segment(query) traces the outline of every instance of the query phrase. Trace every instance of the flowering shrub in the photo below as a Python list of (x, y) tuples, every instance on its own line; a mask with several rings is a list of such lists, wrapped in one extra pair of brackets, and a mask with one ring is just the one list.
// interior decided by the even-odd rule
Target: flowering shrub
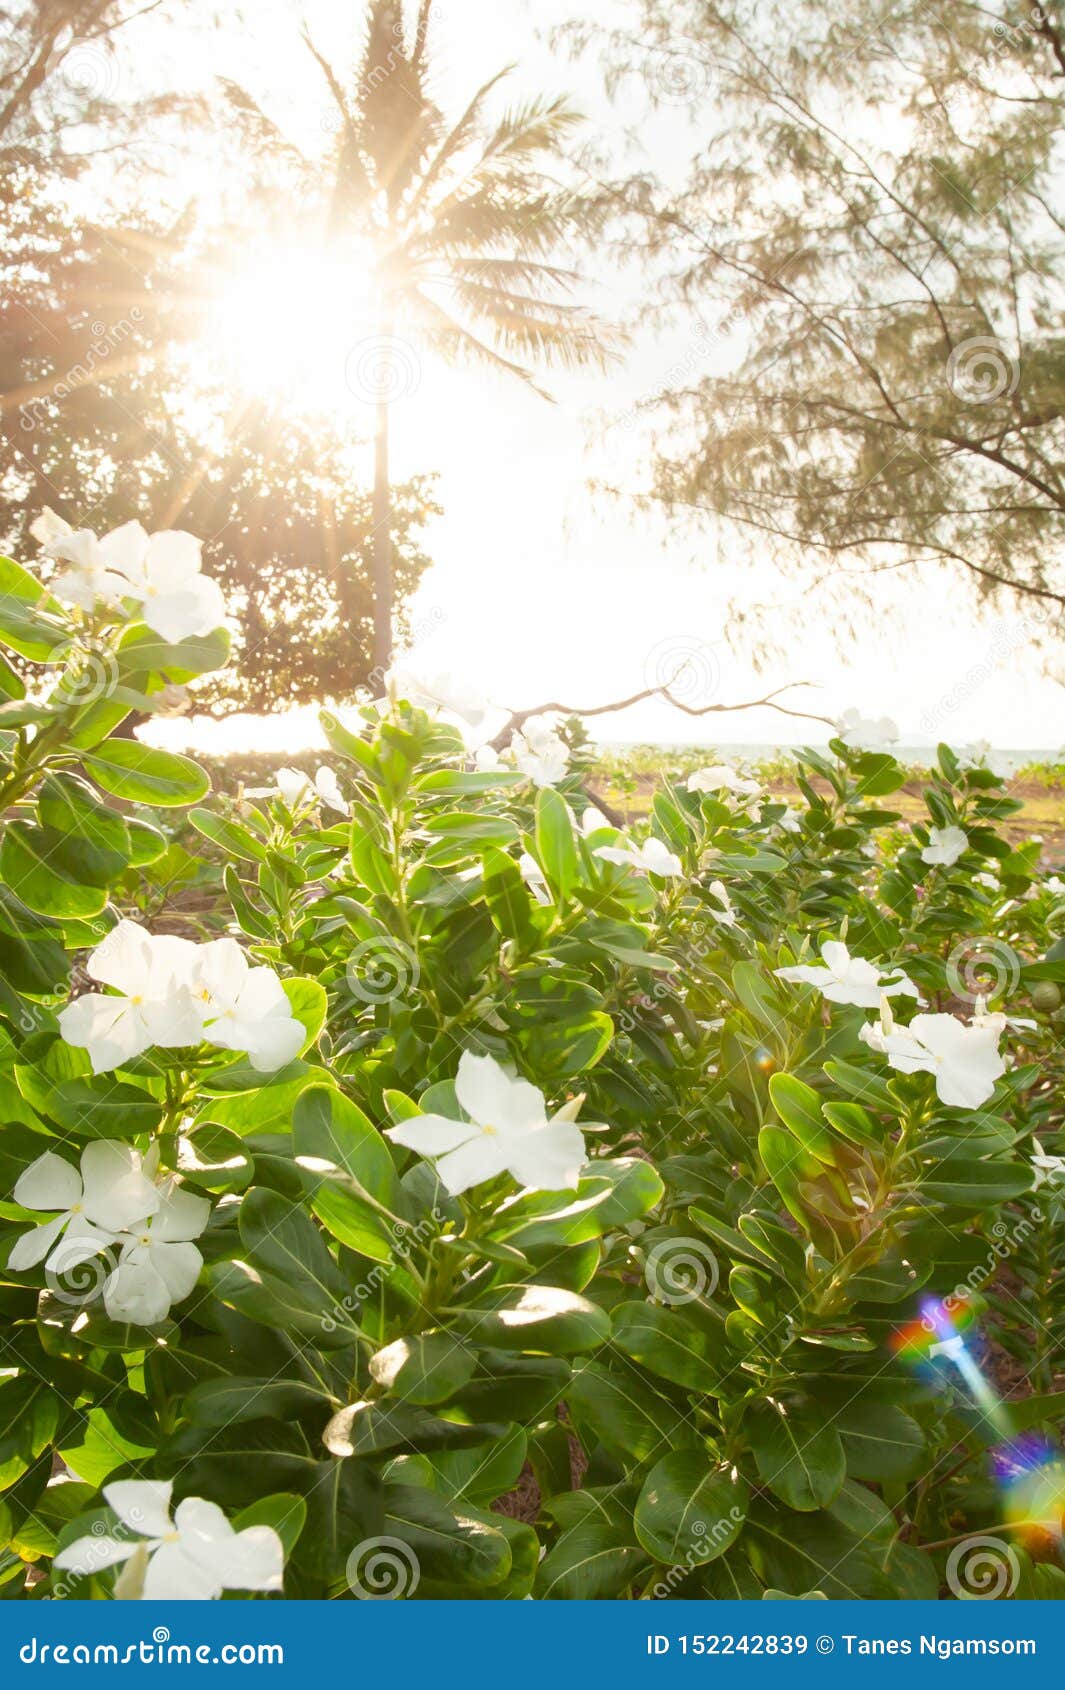
[[(618, 830), (593, 807), (555, 725), (528, 721), (505, 756), (472, 755), (453, 716), (477, 725), (479, 706), (400, 676), (380, 703), (322, 721), (333, 756), (313, 781), (288, 769), (271, 792), (213, 795), (196, 764), (114, 735), (127, 714), (226, 661), (216, 605), (188, 536), (70, 535), (50, 520), (40, 534), (64, 568), (51, 591), (13, 562), (0, 562), (0, 639), (17, 661), (0, 669), (3, 818), (0, 870), (4, 1378), (1, 1384), (5, 1593), (56, 1597), (357, 1596), (535, 1598), (1062, 1595), (1061, 1226), (1065, 1168), (1058, 1110), (1065, 898), (1032, 844), (1011, 847), (1000, 827), (1018, 808), (984, 757), (941, 749), (913, 827), (887, 806), (904, 779), (880, 724), (850, 714), (841, 737), (796, 759), (802, 807), (791, 809), (724, 764), (660, 787), (647, 829)], [(225, 887), (192, 939), (152, 929), (141, 877), (171, 848), (157, 812), (181, 807)]]

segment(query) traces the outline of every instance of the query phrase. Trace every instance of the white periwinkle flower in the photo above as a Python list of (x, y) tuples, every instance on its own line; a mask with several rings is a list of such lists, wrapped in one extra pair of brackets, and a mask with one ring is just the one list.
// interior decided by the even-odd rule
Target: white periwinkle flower
[(227, 938), (211, 941), (199, 948), (197, 979), (203, 1015), (203, 1037), (219, 1047), (246, 1052), (253, 1067), (259, 1072), (272, 1072), (286, 1065), (298, 1054), (305, 1037), (305, 1027), (293, 1017), (289, 1002), (276, 971), (266, 966), (252, 966), (236, 940)]
[(337, 777), (332, 769), (324, 765), (319, 767), (313, 780), (300, 770), (284, 767), (278, 769), (275, 778), (277, 791), (288, 808), (294, 810), (306, 804), (314, 804), (320, 802), (328, 808), (346, 816), (350, 813), (350, 806), (341, 793)]
[(707, 906), (707, 913), (711, 914), (723, 926), (732, 928), (738, 925), (738, 918), (726, 887), (719, 879), (709, 883), (708, 889), (716, 901), (722, 907), (716, 908), (711, 905)]
[(743, 775), (731, 765), (723, 764), (699, 769), (688, 778), (687, 787), (690, 792), (711, 793), (723, 791), (746, 797), (759, 795), (762, 789), (759, 782)]
[(98, 1255), (132, 1224), (157, 1212), (162, 1195), (144, 1170), (140, 1153), (128, 1144), (107, 1140), (90, 1142), (81, 1153), (80, 1172), (53, 1151), (45, 1152), (22, 1173), (13, 1190), (14, 1201), (24, 1208), (53, 1214), (54, 1218), (24, 1234), (12, 1245), (6, 1264), (14, 1272), (26, 1271), (48, 1256), (47, 1267), (61, 1274)]
[(196, 1284), (204, 1260), (192, 1240), (200, 1236), (210, 1218), (210, 1204), (207, 1199), (186, 1191), (172, 1181), (157, 1192), (156, 1209), (122, 1238), (118, 1264), (103, 1286), (105, 1308), (111, 1320), (151, 1326), (167, 1318), (172, 1303), (184, 1301)]
[(934, 1074), (938, 1098), (947, 1106), (975, 1109), (987, 1101), (1006, 1066), (998, 1048), (1001, 1029), (997, 1024), (967, 1025), (949, 1014), (918, 1014), (907, 1027), (895, 1026), (886, 999), (881, 1003), (881, 1021), (863, 1026), (860, 1037), (874, 1050), (886, 1056), (891, 1066), (903, 1073), (926, 1071)]
[(822, 965), (795, 965), (774, 970), (775, 976), (789, 982), (810, 984), (818, 988), (828, 1001), (868, 1008), (877, 1008), (882, 996), (904, 994), (918, 998), (918, 989), (900, 968), (883, 973), (872, 963), (851, 955), (844, 942), (828, 939), (821, 943)]
[(98, 539), (88, 530), (75, 531), (50, 510), (33, 527), (34, 536), (42, 540), (45, 555), (67, 562), (70, 567), (59, 575), (53, 589), (63, 601), (89, 608), (98, 600), (114, 605), (127, 597), (138, 602), (144, 622), (168, 642), (210, 632), (223, 622), (226, 608), (219, 584), (201, 574), (201, 541), (184, 531), (162, 531), (149, 535), (139, 522), (130, 522)]
[(488, 709), (488, 701), (474, 689), (450, 673), (421, 672), (408, 664), (397, 664), (386, 677), (386, 692), (391, 699), (404, 699), (412, 705), (431, 711), (440, 711), (462, 718), (472, 729), (480, 726)]
[(897, 742), (899, 737), (899, 729), (893, 720), (886, 717), (875, 719), (863, 717), (857, 709), (851, 708), (844, 712), (837, 724), (837, 736), (847, 745), (855, 749), (878, 750)]
[(1034, 1175), (1033, 1190), (1039, 1190), (1044, 1184), (1054, 1189), (1060, 1190), (1065, 1187), (1065, 1157), (1038, 1153), (1030, 1159)]
[(68, 1044), (88, 1050), (94, 1074), (103, 1073), (125, 1064), (152, 1047), (177, 1048), (198, 1044), (202, 1038), (202, 1018), (191, 989), (190, 972), (198, 947), (177, 937), (152, 935), (136, 923), (123, 918), (90, 955), (85, 969), (91, 979), (114, 988), (120, 996), (89, 992), (66, 1006), (57, 1016), (61, 1034)]
[(282, 1588), (284, 1553), (280, 1537), (270, 1526), (258, 1525), (236, 1532), (218, 1505), (199, 1498), (188, 1498), (179, 1503), (171, 1519), (172, 1481), (119, 1480), (105, 1486), (102, 1493), (121, 1524), (123, 1537), (87, 1535), (58, 1552), (54, 1564), (61, 1570), (87, 1575), (139, 1555), (146, 1563), (138, 1594), (145, 1600), (208, 1600), (220, 1598), (224, 1590), (278, 1591)]
[(958, 748), (956, 754), (959, 767), (963, 770), (983, 768), (988, 770), (1000, 779), (1006, 778), (1010, 771), (1008, 761), (994, 750), (988, 740), (982, 739), (970, 746)]
[(581, 1100), (569, 1103), (548, 1119), (543, 1094), (528, 1082), (510, 1075), (491, 1057), (465, 1052), (460, 1059), (455, 1085), (457, 1100), (470, 1119), (458, 1122), (436, 1114), (422, 1114), (385, 1131), (387, 1136), (399, 1145), (436, 1160), (436, 1171), (448, 1191), (455, 1195), (507, 1171), (522, 1187), (552, 1190), (576, 1187), (585, 1157), (583, 1134), (572, 1119)]
[(551, 895), (543, 869), (537, 860), (529, 852), (523, 852), (517, 864), (523, 880), (539, 904), (547, 904), (551, 902)]
[(929, 828), (929, 842), (920, 853), (922, 861), (931, 865), (953, 866), (968, 848), (968, 839), (964, 829), (952, 825), (941, 829), (934, 827)]
[(73, 1001), (58, 1016), (61, 1033), (68, 1044), (87, 1049), (94, 1074), (116, 1069), (153, 1046), (170, 1049), (197, 1046), (206, 1041), (222, 1048), (246, 1052), (257, 1071), (270, 1072), (290, 1062), (303, 1044), (306, 1029), (293, 1016), (280, 979), (272, 968), (250, 966), (237, 941), (227, 938), (200, 945), (172, 936), (154, 936), (135, 923), (123, 919), (90, 956), (85, 968), (92, 978), (115, 988), (117, 996), (93, 992)]
[(777, 820), (776, 824), (782, 831), (793, 834), (801, 832), (802, 828), (802, 814), (791, 806), (787, 805), (783, 813)]
[(522, 730), (513, 734), (510, 748), (519, 771), (539, 787), (553, 786), (564, 778), (568, 767), (569, 749), (555, 728), (543, 718), (532, 718), (525, 723)]
[(630, 867), (638, 872), (648, 873), (663, 877), (682, 877), (685, 871), (679, 857), (669, 850), (665, 844), (655, 836), (651, 836), (640, 845), (629, 842), (619, 845), (597, 847), (594, 851), (595, 856), (613, 864)]

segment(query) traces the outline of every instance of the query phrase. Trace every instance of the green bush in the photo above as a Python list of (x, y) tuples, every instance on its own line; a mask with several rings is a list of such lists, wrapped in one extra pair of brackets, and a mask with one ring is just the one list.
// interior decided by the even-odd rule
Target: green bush
[[(2, 1587), (9, 1596), (221, 1595), (543, 1598), (1063, 1596), (1060, 1340), (1062, 894), (999, 829), (1018, 807), (984, 763), (941, 748), (914, 827), (889, 807), (905, 776), (892, 755), (845, 744), (797, 756), (801, 811), (714, 778), (659, 789), (644, 838), (626, 837), (590, 809), (577, 768), (540, 787), (553, 751), (529, 735), (516, 766), (478, 767), (455, 726), (399, 694), (344, 721), (324, 715), (332, 765), (315, 783), (212, 797), (196, 764), (113, 735), (128, 713), (226, 660), (221, 633), (166, 640), (147, 624), (152, 602), (118, 586), (79, 609), (7, 561), (0, 565), (0, 639), (20, 662), (0, 671), (3, 1177)], [(154, 863), (178, 849), (185, 882), (210, 890), (201, 942), (150, 931)], [(160, 808), (186, 818), (179, 847), (157, 821)]]

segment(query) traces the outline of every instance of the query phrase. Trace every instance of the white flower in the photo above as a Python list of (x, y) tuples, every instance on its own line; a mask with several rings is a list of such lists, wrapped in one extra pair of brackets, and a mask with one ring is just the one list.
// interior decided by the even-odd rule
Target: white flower
[(170, 1049), (201, 1043), (202, 1019), (190, 987), (189, 975), (197, 948), (192, 942), (169, 936), (154, 936), (136, 923), (123, 918), (90, 955), (85, 968), (91, 979), (115, 988), (120, 997), (91, 992), (71, 1002), (57, 1015), (61, 1034), (68, 1044), (88, 1050), (93, 1071), (97, 1074), (119, 1067), (155, 1045)]
[(1002, 1011), (988, 1011), (985, 998), (977, 995), (971, 1020), (972, 1026), (991, 1027), (999, 1034), (1006, 1029), (1038, 1031), (1038, 1023), (1032, 1019), (1008, 1016)]
[(253, 1067), (260, 1072), (273, 1072), (293, 1059), (303, 1045), (306, 1029), (295, 1019), (280, 980), (274, 970), (265, 966), (251, 966), (237, 941), (225, 937), (200, 946), (197, 968), (197, 986), (203, 1017), (203, 1038), (223, 1048), (246, 1052)]
[(892, 719), (886, 717), (878, 719), (864, 718), (857, 709), (852, 708), (845, 711), (837, 723), (837, 735), (847, 745), (853, 748), (870, 750), (879, 749), (897, 742), (899, 735), (898, 727)]
[(929, 830), (929, 842), (920, 853), (922, 861), (931, 865), (953, 866), (968, 848), (968, 839), (964, 830), (956, 826), (950, 826), (940, 829), (932, 826)]
[(886, 998), (881, 1003), (881, 1022), (864, 1025), (860, 1037), (874, 1050), (886, 1056), (891, 1066), (903, 1073), (926, 1071), (935, 1075), (937, 1095), (946, 1106), (977, 1109), (993, 1094), (995, 1082), (1004, 1074), (1006, 1065), (998, 1049), (1000, 1027), (988, 1024), (967, 1026), (954, 1016), (943, 1014), (918, 1014), (908, 1027), (895, 1027)]
[(504, 766), (499, 753), (491, 743), (485, 743), (477, 747), (473, 755), (474, 766), (479, 772), (492, 773), (502, 770)]
[(706, 793), (724, 791), (746, 796), (758, 795), (762, 790), (759, 782), (744, 776), (732, 766), (726, 764), (707, 767), (695, 772), (688, 778), (687, 787), (689, 791)]
[(992, 892), (997, 894), (1000, 890), (1000, 884), (995, 874), (991, 872), (981, 871), (972, 876), (974, 883), (982, 886)]
[(1065, 1157), (1037, 1153), (1030, 1159), (1034, 1172), (1034, 1181), (1033, 1190), (1037, 1190), (1046, 1183), (1053, 1188), (1065, 1186)]
[(519, 859), (518, 866), (523, 880), (537, 901), (542, 904), (551, 903), (551, 896), (542, 867), (530, 853), (524, 852)]
[(139, 1593), (145, 1600), (216, 1600), (226, 1589), (276, 1591), (282, 1588), (284, 1554), (280, 1536), (269, 1526), (253, 1526), (237, 1533), (216, 1504), (195, 1497), (181, 1501), (170, 1519), (171, 1481), (145, 1480), (119, 1480), (105, 1486), (102, 1493), (127, 1535), (118, 1537), (88, 1535), (73, 1542), (55, 1556), (55, 1567), (87, 1575), (142, 1553), (148, 1561)]
[(98, 603), (113, 607), (130, 595), (129, 583), (109, 566), (107, 557), (95, 535), (88, 530), (76, 531), (51, 509), (47, 506), (31, 526), (30, 532), (42, 545), (44, 555), (64, 561), (69, 567), (60, 571), (51, 584), (50, 592), (62, 602), (91, 611)]
[(199, 945), (179, 938), (152, 935), (135, 923), (123, 919), (91, 955), (86, 966), (91, 977), (116, 988), (123, 995), (87, 994), (61, 1010), (58, 1020), (64, 1040), (88, 1051), (95, 1074), (118, 1067), (151, 1047), (178, 1048), (209, 1042), (222, 1048), (246, 1052), (257, 1071), (270, 1072), (285, 1065), (301, 1049), (306, 1031), (294, 1017), (278, 975), (269, 967), (251, 967), (236, 940), (226, 938)]
[(436, 1159), (437, 1174), (453, 1196), (507, 1171), (522, 1187), (552, 1190), (576, 1187), (585, 1157), (583, 1135), (572, 1119), (580, 1102), (571, 1103), (548, 1119), (543, 1094), (528, 1082), (512, 1077), (491, 1057), (462, 1054), (454, 1087), (458, 1101), (470, 1119), (461, 1123), (435, 1114), (420, 1115), (385, 1131), (387, 1137), (418, 1154)]
[(583, 813), (580, 820), (581, 835), (586, 838), (593, 833), (611, 826), (605, 815), (596, 806), (589, 806)]
[(1001, 779), (1006, 778), (1009, 773), (1008, 761), (993, 750), (988, 740), (982, 739), (970, 746), (957, 748), (956, 755), (959, 766), (962, 770), (985, 768)]
[(327, 766), (319, 766), (313, 781), (301, 771), (287, 767), (278, 768), (275, 778), (277, 791), (288, 808), (294, 810), (305, 804), (320, 802), (329, 808), (345, 816), (350, 813), (350, 806), (341, 793), (335, 772)]
[(1050, 894), (1055, 898), (1065, 897), (1065, 882), (1058, 875), (1050, 875), (1043, 883), (1041, 890)]
[(419, 673), (414, 669), (401, 664), (393, 667), (386, 679), (386, 694), (393, 699), (404, 699), (412, 705), (431, 711), (443, 711), (461, 718), (474, 728), (480, 725), (488, 709), (488, 701), (472, 688), (449, 673)]
[(123, 1237), (118, 1264), (104, 1284), (103, 1293), (106, 1312), (113, 1321), (153, 1326), (167, 1317), (172, 1304), (190, 1295), (202, 1267), (202, 1255), (191, 1241), (202, 1234), (211, 1213), (209, 1200), (184, 1190), (172, 1180), (158, 1194), (156, 1211)]
[(731, 928), (737, 926), (738, 919), (727, 890), (721, 880), (716, 880), (709, 883), (708, 889), (723, 908), (719, 910), (709, 906), (708, 913), (712, 915), (724, 926)]
[(127, 597), (138, 601), (145, 624), (167, 641), (179, 641), (190, 636), (209, 633), (224, 621), (225, 605), (219, 585), (201, 574), (201, 542), (184, 531), (161, 531), (149, 536), (138, 521), (128, 523), (97, 540), (89, 530), (57, 532), (61, 520), (51, 512), (43, 525), (35, 525), (37, 535), (51, 533), (44, 546), (45, 554), (71, 562), (73, 568), (59, 577), (54, 590), (68, 601), (90, 607), (97, 597), (114, 604)]
[(61, 1274), (98, 1255), (132, 1224), (157, 1211), (162, 1197), (151, 1179), (145, 1174), (140, 1153), (130, 1145), (107, 1139), (89, 1143), (81, 1153), (81, 1173), (56, 1153), (46, 1152), (21, 1173), (13, 1192), (14, 1201), (24, 1208), (55, 1213), (55, 1218), (19, 1237), (10, 1250), (6, 1266), (18, 1273), (36, 1265), (51, 1251), (46, 1266)]
[(533, 718), (526, 722), (521, 732), (515, 732), (512, 736), (510, 748), (519, 771), (539, 787), (553, 786), (563, 779), (567, 771), (569, 758), (569, 748), (553, 726), (542, 718)]
[(851, 956), (846, 945), (840, 941), (828, 939), (821, 943), (822, 965), (802, 965), (780, 968), (774, 971), (777, 977), (789, 982), (807, 983), (816, 986), (828, 1001), (875, 1009), (883, 996), (902, 993), (918, 998), (918, 989), (899, 968), (883, 973), (873, 964), (863, 959)]
[(802, 822), (801, 813), (788, 805), (783, 814), (777, 821), (777, 825), (782, 831), (793, 834), (801, 832)]
[(622, 845), (596, 847), (593, 855), (614, 864), (629, 867), (637, 871), (665, 877), (683, 877), (684, 870), (680, 859), (655, 836), (650, 836), (643, 844), (638, 846), (630, 841)]

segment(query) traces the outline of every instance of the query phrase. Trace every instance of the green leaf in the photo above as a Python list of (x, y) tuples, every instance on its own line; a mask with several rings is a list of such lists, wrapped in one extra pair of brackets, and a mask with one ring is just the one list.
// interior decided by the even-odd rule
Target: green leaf
[(640, 1462), (656, 1461), (672, 1449), (691, 1445), (696, 1437), (684, 1415), (632, 1367), (610, 1368), (590, 1361), (575, 1373), (566, 1397), (579, 1428), (588, 1428), (606, 1449), (623, 1460), (634, 1458)]
[(337, 1410), (322, 1432), (323, 1444), (333, 1454), (342, 1457), (433, 1451), (442, 1449), (472, 1447), (488, 1439), (501, 1438), (510, 1430), (505, 1424), (488, 1423), (475, 1426), (430, 1414), (425, 1408), (402, 1402), (362, 1401)]
[(319, 1419), (335, 1406), (321, 1388), (297, 1379), (268, 1380), (235, 1376), (221, 1379), (210, 1379), (194, 1387), (184, 1398), (184, 1413), (194, 1424), (205, 1427), (222, 1427), (250, 1419), (296, 1419), (306, 1413), (318, 1414)]
[(33, 911), (53, 917), (90, 917), (101, 912), (107, 904), (106, 877), (94, 873), (95, 884), (89, 883), (86, 866), (98, 868), (98, 864), (86, 863), (86, 843), (17, 818), (7, 823), (0, 849), (0, 875), (16, 896)]
[(867, 1405), (855, 1401), (843, 1408), (835, 1417), (835, 1424), (841, 1435), (850, 1477), (878, 1482), (910, 1479), (920, 1470), (925, 1448), (924, 1435), (916, 1422), (900, 1408), (887, 1404)]
[(70, 635), (64, 621), (62, 608), (40, 581), (12, 560), (0, 556), (0, 642), (34, 662), (51, 662), (57, 649), (69, 641)]
[(810, 1511), (824, 1507), (837, 1495), (846, 1477), (846, 1463), (842, 1443), (835, 1426), (825, 1422), (823, 1413), (814, 1408), (798, 1409), (767, 1400), (755, 1403), (743, 1421), (759, 1471), (767, 1486), (792, 1509)]
[(447, 1400), (472, 1377), (476, 1366), (476, 1353), (445, 1332), (439, 1332), (396, 1340), (376, 1353), (370, 1360), (370, 1373), (375, 1382), (404, 1400), (419, 1405), (429, 1405)]
[(566, 1531), (540, 1564), (534, 1588), (538, 1600), (602, 1600), (618, 1598), (651, 1570), (651, 1558), (633, 1539), (631, 1527), (627, 1530), (610, 1521), (592, 1517), (580, 1522)]
[(747, 1512), (747, 1487), (732, 1468), (715, 1466), (703, 1451), (681, 1450), (670, 1453), (654, 1466), (645, 1481), (634, 1511), (635, 1536), (656, 1562), (669, 1566), (687, 1563), (692, 1567), (717, 1558), (729, 1548), (741, 1531)]
[(304, 1091), (296, 1103), (293, 1118), (293, 1137), (297, 1158), (325, 1176), (315, 1190), (312, 1204), (315, 1214), (339, 1241), (375, 1261), (390, 1262), (403, 1229), (403, 1202), (388, 1145), (356, 1104), (334, 1089), (316, 1086)]
[(836, 1155), (832, 1136), (825, 1124), (821, 1110), (821, 1100), (814, 1090), (796, 1077), (786, 1073), (775, 1073), (769, 1079), (770, 1097), (779, 1116), (801, 1145), (821, 1162), (830, 1166), (836, 1165)]
[(713, 1327), (682, 1307), (666, 1308), (646, 1302), (626, 1302), (616, 1309), (613, 1318), (613, 1339), (618, 1348), (658, 1376), (693, 1391), (716, 1395), (720, 1389), (723, 1375), (729, 1373), (735, 1365), (735, 1357), (725, 1340), (723, 1330), (715, 1334)]
[(610, 1337), (610, 1318), (606, 1312), (578, 1294), (555, 1287), (532, 1285), (500, 1288), (480, 1305), (453, 1311), (454, 1329), (482, 1345), (559, 1355), (575, 1354), (596, 1349)]
[(246, 827), (234, 820), (201, 808), (194, 808), (189, 813), (187, 820), (201, 835), (219, 846), (229, 854), (254, 863), (266, 863), (268, 854), (265, 845)]
[(507, 1577), (511, 1567), (511, 1548), (505, 1533), (482, 1516), (449, 1509), (433, 1492), (413, 1485), (391, 1484), (385, 1486), (386, 1532), (397, 1537), (409, 1546), (422, 1579), (443, 1585), (450, 1591), (495, 1585)]
[(315, 1226), (300, 1206), (269, 1190), (257, 1188), (249, 1192), (240, 1205), (239, 1226), (241, 1239), (252, 1264), (279, 1279), (298, 1295), (307, 1307), (317, 1307), (323, 1317), (329, 1314), (335, 1305), (342, 1304), (347, 1290), (346, 1284)]
[(580, 875), (580, 862), (571, 819), (565, 802), (554, 789), (545, 786), (537, 793), (535, 829), (537, 855), (548, 883), (560, 901), (565, 901)]
[(84, 754), (82, 760), (85, 770), (103, 790), (128, 801), (163, 807), (181, 806), (195, 803), (207, 795), (210, 785), (208, 777), (196, 763), (185, 757), (143, 745), (134, 740), (108, 739), (93, 752)]
[(150, 672), (162, 673), (173, 683), (182, 684), (199, 676), (224, 667), (229, 659), (231, 642), (228, 632), (223, 626), (203, 635), (194, 635), (177, 642), (169, 642), (143, 623), (135, 623), (125, 630), (117, 646), (121, 673), (134, 675)]

